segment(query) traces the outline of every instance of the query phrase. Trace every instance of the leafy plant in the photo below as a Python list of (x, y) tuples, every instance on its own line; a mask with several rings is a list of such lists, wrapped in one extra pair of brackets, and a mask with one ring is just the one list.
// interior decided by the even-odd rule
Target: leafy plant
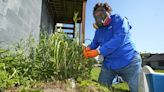
[[(108, 88), (107, 87), (103, 86), (100, 85), (99, 83), (96, 82), (94, 82), (90, 80), (84, 80), (82, 81), (78, 84), (78, 88), (79, 88), (80, 92), (113, 92), (113, 91), (112, 91)], [(115, 92), (115, 91), (114, 92)]]
[(54, 33), (56, 34), (47, 35), (47, 33), (43, 33), (45, 34), (41, 34), (39, 43), (36, 43), (34, 39), (31, 37), (26, 41), (21, 40), (20, 42), (16, 44), (14, 48), (8, 49), (9, 50), (0, 49), (0, 76), (1, 74), (0, 81), (0, 87), (6, 87), (18, 85), (28, 85), (36, 81), (41, 81), (60, 80), (64, 80), (70, 78), (79, 79), (77, 78), (85, 79), (90, 77), (90, 72), (92, 68), (93, 60), (91, 59), (85, 59), (82, 54), (82, 46), (76, 41), (77, 40), (71, 39), (63, 33)]
[[(68, 36), (63, 33), (58, 33), (50, 34), (46, 33), (46, 30), (43, 30), (43, 33), (40, 34), (40, 38), (39, 42), (35, 41), (35, 40), (31, 35), (28, 40), (22, 40), (11, 47), (12, 48), (4, 49), (0, 48), (0, 88), (5, 88), (21, 86), (28, 86), (34, 84), (38, 82), (45, 82), (55, 80), (66, 80), (70, 78), (77, 80), (81, 79), (79, 80), (87, 79), (90, 77), (90, 73), (92, 68), (92, 65), (94, 61), (91, 59), (85, 59), (82, 54), (82, 47), (79, 43), (78, 39), (77, 38), (73, 39), (69, 38)], [(76, 25), (78, 18), (78, 13), (75, 13), (75, 15), (73, 19), (75, 23), (75, 30), (78, 30), (76, 29)]]

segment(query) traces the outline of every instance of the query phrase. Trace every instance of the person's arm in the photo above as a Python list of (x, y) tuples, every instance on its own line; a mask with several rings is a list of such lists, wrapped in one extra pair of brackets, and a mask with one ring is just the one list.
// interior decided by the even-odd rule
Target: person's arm
[(97, 31), (99, 30), (96, 30), (94, 37), (91, 43), (88, 47), (92, 50), (97, 49), (99, 45), (98, 40), (97, 41), (98, 37), (97, 34), (98, 36)]
[(99, 49), (100, 54), (104, 56), (104, 57), (110, 54), (116, 50), (116, 49), (122, 45), (126, 37), (129, 30), (129, 28), (126, 20), (117, 15), (116, 14), (114, 21), (113, 19), (114, 23), (113, 30), (114, 32), (113, 37)]
[(83, 53), (85, 58), (92, 58), (98, 56), (96, 55), (100, 55), (99, 54), (98, 50), (96, 50), (99, 45), (98, 41), (97, 38), (98, 40), (97, 36), (98, 34), (97, 33), (97, 29), (94, 36), (94, 37), (90, 45), (88, 45), (85, 49), (84, 47)]

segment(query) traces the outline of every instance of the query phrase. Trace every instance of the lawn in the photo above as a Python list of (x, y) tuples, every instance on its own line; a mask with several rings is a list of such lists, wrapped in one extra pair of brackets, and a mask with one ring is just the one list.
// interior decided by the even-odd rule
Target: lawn
[(164, 73), (164, 70), (154, 70), (155, 72)]
[[(112, 85), (114, 91), (111, 92), (129, 92), (129, 89), (127, 83), (119, 83), (121, 84)], [(91, 78), (92, 80), (97, 81), (98, 79), (98, 78), (101, 68), (97, 67), (94, 67), (91, 72)], [(156, 72), (160, 73), (164, 73), (164, 70), (153, 70)]]
[[(129, 89), (127, 83), (121, 83), (113, 85), (112, 84), (112, 89), (113, 91), (111, 92), (129, 92)], [(98, 79), (98, 78), (101, 68), (97, 67), (93, 68), (91, 72), (91, 76), (92, 80), (97, 81)]]

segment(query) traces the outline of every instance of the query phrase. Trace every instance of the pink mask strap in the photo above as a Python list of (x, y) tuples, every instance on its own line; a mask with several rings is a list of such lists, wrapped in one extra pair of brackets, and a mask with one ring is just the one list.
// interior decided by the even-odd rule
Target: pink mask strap
[(109, 25), (110, 21), (111, 23), (111, 19), (112, 18), (108, 17), (104, 20), (103, 25), (105, 26)]

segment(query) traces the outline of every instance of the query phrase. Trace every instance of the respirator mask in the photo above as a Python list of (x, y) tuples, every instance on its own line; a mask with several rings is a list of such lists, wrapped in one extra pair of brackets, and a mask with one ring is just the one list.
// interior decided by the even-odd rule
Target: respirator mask
[(95, 22), (97, 22), (93, 24), (94, 28), (98, 29), (99, 27), (103, 27), (109, 25), (110, 21), (111, 23), (111, 18), (109, 13), (102, 7), (99, 7), (99, 8), (95, 10), (93, 14), (95, 19)]

